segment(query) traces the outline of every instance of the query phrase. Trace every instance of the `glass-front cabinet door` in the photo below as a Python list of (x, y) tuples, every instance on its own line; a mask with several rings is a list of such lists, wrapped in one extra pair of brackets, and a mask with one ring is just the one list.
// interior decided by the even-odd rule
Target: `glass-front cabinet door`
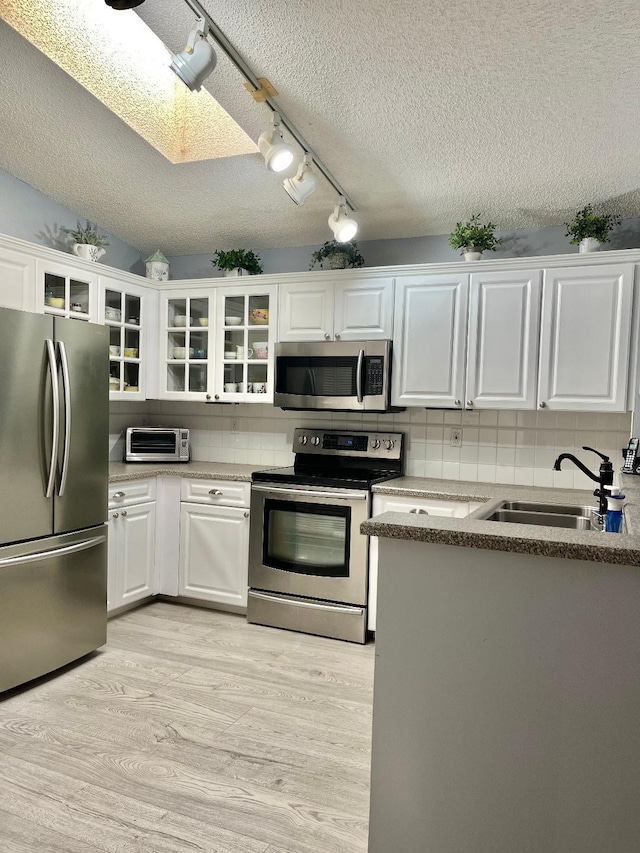
[(41, 310), (45, 313), (80, 320), (97, 322), (98, 318), (98, 302), (97, 297), (98, 275), (78, 270), (60, 263), (37, 260), (37, 278)]
[(100, 312), (99, 321), (104, 323), (109, 329), (110, 399), (119, 400), (145, 400), (146, 329), (150, 292), (134, 285), (126, 285), (116, 279), (100, 276)]
[(219, 287), (217, 293), (217, 320), (216, 365), (214, 399), (227, 402), (242, 402), (273, 403), (273, 350), (277, 325), (276, 308), (276, 288), (272, 286), (261, 287), (257, 285), (241, 287)]
[(211, 292), (205, 291), (198, 295), (175, 291), (161, 296), (160, 319), (160, 360), (159, 371), (160, 381), (159, 396), (164, 399), (189, 399), (206, 401), (210, 399), (211, 365), (213, 360), (212, 343), (211, 313), (215, 305)]

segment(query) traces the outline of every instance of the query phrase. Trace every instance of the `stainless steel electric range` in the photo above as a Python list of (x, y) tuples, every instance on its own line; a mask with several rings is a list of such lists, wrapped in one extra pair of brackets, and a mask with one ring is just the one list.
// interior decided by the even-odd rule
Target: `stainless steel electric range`
[(252, 477), (249, 564), (249, 587), (247, 617), (250, 622), (362, 643), (367, 639), (368, 538), (360, 533), (360, 524), (370, 516), (372, 485), (403, 475), (404, 462), (403, 433), (372, 433), (314, 429), (296, 429), (294, 435), (294, 467), (254, 472)]

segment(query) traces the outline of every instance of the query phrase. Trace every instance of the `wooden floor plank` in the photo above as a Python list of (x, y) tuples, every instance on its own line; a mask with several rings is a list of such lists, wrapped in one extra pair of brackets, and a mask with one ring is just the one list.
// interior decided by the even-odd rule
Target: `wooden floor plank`
[(64, 853), (180, 853), (193, 850), (209, 853), (365, 853), (367, 833), (373, 649), (254, 626), (235, 615), (157, 602), (109, 622), (109, 641), (103, 652), (28, 689), (12, 693), (0, 706), (0, 846), (2, 853), (40, 852)]

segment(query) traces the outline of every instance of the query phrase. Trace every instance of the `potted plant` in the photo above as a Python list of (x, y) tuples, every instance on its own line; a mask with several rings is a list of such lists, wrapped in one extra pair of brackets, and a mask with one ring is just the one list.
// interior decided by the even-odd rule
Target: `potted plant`
[(73, 230), (69, 229), (64, 229), (72, 238), (74, 242), (72, 249), (73, 254), (86, 260), (96, 262), (106, 253), (104, 247), (109, 245), (107, 239), (102, 235), (98, 233), (97, 225), (87, 220), (85, 227), (82, 227), (80, 221), (77, 221), (77, 229)]
[(495, 226), (491, 221), (482, 226), (480, 220), (480, 214), (472, 215), (470, 220), (464, 223), (458, 221), (448, 241), (453, 249), (460, 249), (466, 261), (473, 261), (480, 260), (483, 251), (494, 251), (502, 241), (495, 237)]
[(360, 253), (357, 245), (354, 241), (340, 242), (334, 240), (325, 242), (321, 248), (312, 254), (311, 261), (309, 269), (313, 269), (318, 263), (323, 269), (323, 261), (328, 259), (329, 269), (340, 269), (360, 267), (364, 266), (364, 259)]
[(604, 214), (600, 215), (594, 214), (592, 205), (589, 204), (577, 212), (573, 220), (565, 225), (567, 230), (565, 236), (571, 237), (570, 244), (578, 245), (580, 253), (595, 251), (599, 248), (600, 244), (608, 241), (611, 230), (620, 223), (620, 217), (612, 214)]
[(220, 250), (216, 252), (211, 262), (213, 265), (222, 270), (225, 276), (235, 276), (242, 275), (244, 270), (250, 275), (260, 274), (264, 271), (259, 258), (252, 250), (246, 250), (239, 249), (226, 251)]

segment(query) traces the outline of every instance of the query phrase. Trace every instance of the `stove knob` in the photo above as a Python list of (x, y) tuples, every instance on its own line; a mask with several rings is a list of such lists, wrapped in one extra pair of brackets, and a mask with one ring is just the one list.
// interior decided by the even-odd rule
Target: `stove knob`
[(300, 435), (298, 439), (298, 442), (303, 445), (306, 445), (308, 441), (308, 437), (305, 435)]
[(316, 447), (320, 445), (320, 438), (317, 436), (313, 436), (311, 442), (313, 446), (317, 446)]
[(391, 450), (393, 449), (395, 445), (395, 441), (390, 439), (384, 442), (384, 445), (387, 450)]
[(380, 440), (378, 439), (374, 439), (372, 443), (373, 450), (374, 449), (379, 449), (381, 444)]

